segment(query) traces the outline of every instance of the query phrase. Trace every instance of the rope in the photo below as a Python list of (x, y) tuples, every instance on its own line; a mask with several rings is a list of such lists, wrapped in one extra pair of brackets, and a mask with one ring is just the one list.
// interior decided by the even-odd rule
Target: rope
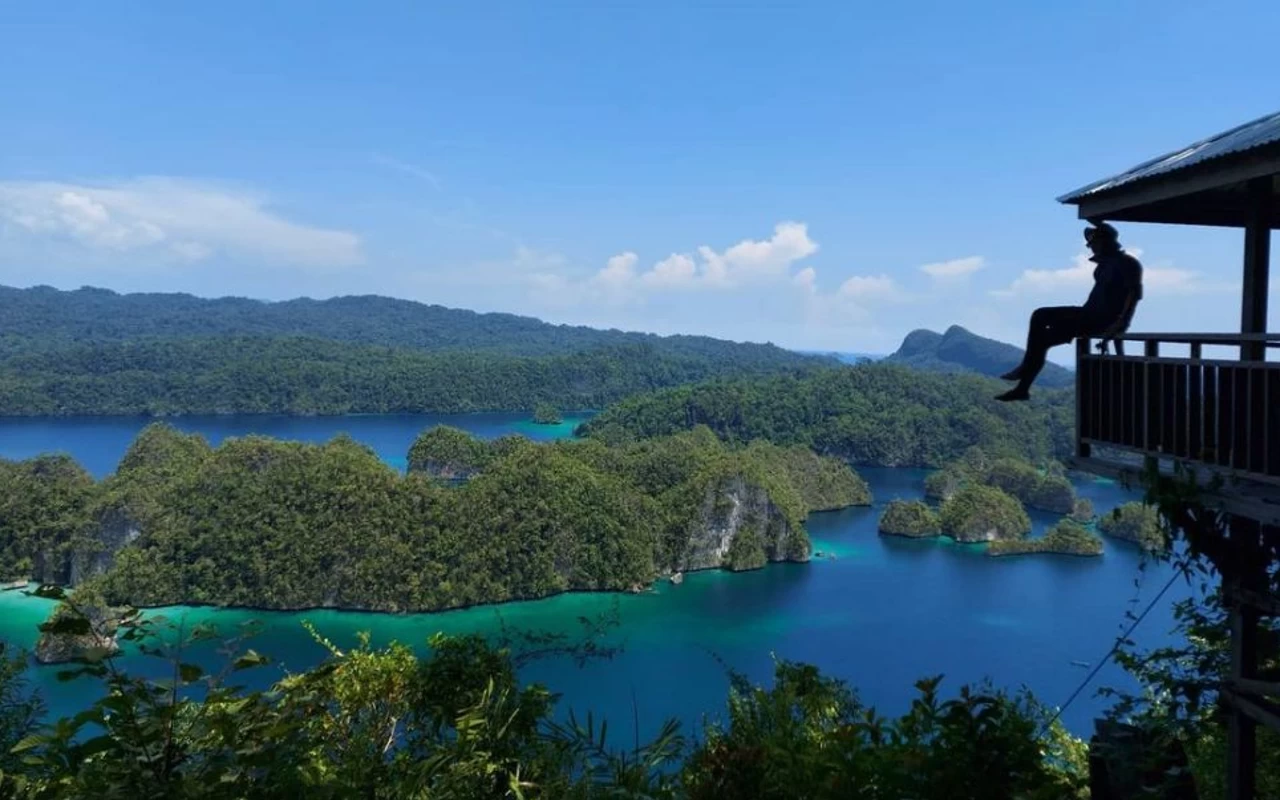
[(1126, 641), (1136, 628), (1183, 573), (1175, 569), (1169, 580), (1142, 612), (1133, 622), (1125, 633), (1118, 637), (1111, 648), (1085, 678), (1053, 716), (1043, 729), (1047, 732), (1097, 674), (1106, 663), (1116, 652), (1124, 641)]

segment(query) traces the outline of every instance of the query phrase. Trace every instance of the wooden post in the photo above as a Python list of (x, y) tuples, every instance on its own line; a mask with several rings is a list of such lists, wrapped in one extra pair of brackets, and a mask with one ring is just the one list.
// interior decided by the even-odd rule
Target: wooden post
[[(1241, 332), (1245, 334), (1266, 333), (1268, 313), (1268, 294), (1271, 234), (1272, 177), (1251, 180), (1248, 187), (1252, 214), (1245, 231)], [(1241, 360), (1258, 361), (1265, 359), (1265, 345), (1261, 343), (1244, 343), (1241, 348)]]
[[(1232, 704), (1228, 722), (1227, 800), (1254, 800), (1256, 789), (1256, 722)], [(1256, 670), (1256, 653), (1258, 616), (1255, 610), (1236, 601), (1228, 611), (1231, 637), (1231, 678), (1236, 679), (1252, 679)]]

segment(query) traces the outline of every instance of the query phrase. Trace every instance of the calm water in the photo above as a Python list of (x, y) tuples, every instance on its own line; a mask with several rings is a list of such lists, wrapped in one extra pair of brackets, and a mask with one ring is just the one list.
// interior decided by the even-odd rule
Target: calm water
[[(323, 655), (299, 624), (308, 619), (339, 645), (351, 645), (359, 631), (370, 631), (377, 644), (395, 639), (419, 646), (434, 632), (496, 631), (500, 614), (509, 626), (573, 632), (578, 617), (618, 611), (621, 623), (610, 638), (625, 649), (611, 661), (579, 667), (566, 661), (535, 662), (524, 674), (564, 693), (561, 708), (590, 709), (629, 726), (634, 694), (643, 731), (652, 731), (669, 715), (695, 723), (705, 714), (720, 715), (728, 682), (721, 661), (762, 681), (770, 675), (772, 656), (812, 662), (856, 686), (863, 700), (891, 713), (905, 710), (915, 678), (944, 673), (944, 687), (987, 678), (1010, 689), (1026, 684), (1046, 703), (1062, 703), (1087, 672), (1071, 661), (1095, 662), (1109, 649), (1136, 597), (1144, 607), (1169, 577), (1165, 567), (1149, 567), (1135, 588), (1141, 557), (1135, 548), (1108, 540), (1104, 557), (1091, 559), (1054, 556), (987, 558), (979, 547), (877, 536), (875, 523), (885, 501), (922, 496), (923, 470), (860, 469), (875, 493), (877, 507), (818, 514), (808, 520), (815, 548), (836, 558), (773, 566), (747, 574), (708, 572), (688, 576), (680, 587), (662, 583), (653, 594), (637, 595), (572, 594), (538, 601), (433, 614), (393, 616), (327, 611), (280, 613), (178, 608), (157, 612), (192, 623), (210, 619), (228, 634), (249, 618), (266, 623), (252, 645), (277, 661), (258, 680), (310, 666)], [(541, 438), (570, 435), (572, 422), (551, 430), (514, 414), (458, 416), (373, 416), (334, 418), (219, 417), (176, 419), (176, 426), (203, 433), (212, 440), (253, 432), (319, 442), (343, 430), (376, 448), (391, 463), (400, 465), (413, 436), (426, 425), (445, 421), (488, 437), (516, 431)], [(110, 419), (0, 421), (0, 456), (21, 457), (52, 450), (68, 451), (98, 475), (108, 472), (144, 421)], [(31, 647), (49, 603), (0, 592), (0, 638)], [(56, 682), (54, 668), (33, 668), (32, 674), (55, 712), (75, 710), (94, 687)], [(1179, 584), (1150, 615), (1135, 637), (1145, 645), (1163, 641), (1172, 623), (1169, 605), (1187, 591)], [(1063, 716), (1070, 728), (1085, 735), (1104, 702), (1086, 691)], [(1078, 489), (1103, 512), (1132, 497), (1112, 483), (1079, 482)], [(1122, 672), (1108, 666), (1093, 685), (1127, 685)], [(1053, 515), (1033, 515), (1039, 532), (1055, 521)], [(128, 655), (128, 668), (147, 671), (146, 661)]]

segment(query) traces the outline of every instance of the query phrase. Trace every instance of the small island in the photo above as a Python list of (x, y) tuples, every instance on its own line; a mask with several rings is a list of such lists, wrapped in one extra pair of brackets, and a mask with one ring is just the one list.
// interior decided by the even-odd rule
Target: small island
[(1161, 552), (1169, 546), (1158, 513), (1154, 507), (1136, 501), (1124, 504), (1098, 519), (1098, 529), (1102, 534), (1134, 543), (1150, 552)]
[(563, 418), (559, 410), (554, 406), (548, 403), (538, 403), (535, 407), (533, 414), (532, 420), (535, 424), (544, 425), (557, 425), (563, 423)]
[(879, 521), (879, 533), (886, 535), (892, 535), (913, 538), (926, 538), (938, 536), (941, 531), (941, 522), (937, 513), (927, 504), (921, 501), (907, 501), (895, 499), (889, 502)]
[(1064, 519), (1042, 537), (994, 541), (988, 545), (987, 555), (996, 557), (1037, 553), (1045, 553), (1078, 556), (1100, 556), (1103, 552), (1103, 545), (1099, 537), (1072, 520)]
[(1017, 500), (1024, 506), (1063, 515), (1076, 513), (1078, 501), (1074, 488), (1060, 463), (1050, 461), (1043, 468), (1023, 459), (1004, 456), (996, 457), (975, 446), (966, 451), (960, 458), (927, 477), (925, 485), (926, 497), (941, 501), (948, 500), (967, 486), (981, 485), (998, 489)]
[(1021, 503), (1015, 498), (995, 487), (978, 485), (969, 485), (959, 491), (942, 506), (940, 517), (942, 532), (959, 542), (988, 542), (1010, 539), (1020, 539), (1031, 531), (1031, 521)]

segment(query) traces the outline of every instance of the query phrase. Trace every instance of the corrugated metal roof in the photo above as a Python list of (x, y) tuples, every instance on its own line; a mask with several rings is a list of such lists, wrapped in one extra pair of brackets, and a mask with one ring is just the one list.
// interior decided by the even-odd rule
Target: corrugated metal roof
[(1123, 173), (1091, 184), (1059, 198), (1059, 202), (1070, 203), (1090, 195), (1113, 189), (1123, 185), (1182, 169), (1217, 158), (1250, 150), (1280, 141), (1280, 112), (1276, 112), (1139, 165)]

